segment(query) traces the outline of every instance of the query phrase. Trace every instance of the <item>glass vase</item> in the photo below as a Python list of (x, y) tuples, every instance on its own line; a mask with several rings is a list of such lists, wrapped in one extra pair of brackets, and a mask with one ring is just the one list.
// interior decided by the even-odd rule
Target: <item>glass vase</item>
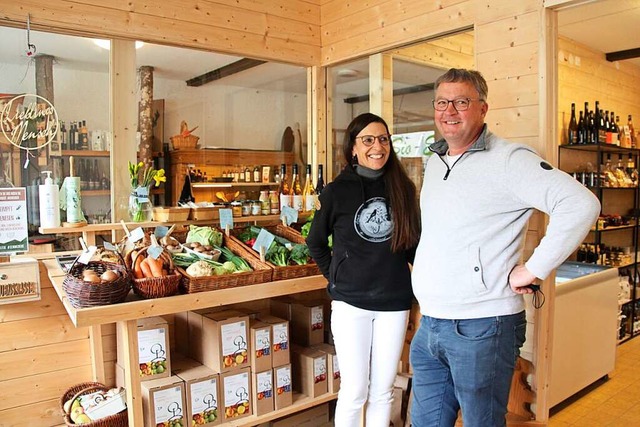
[(131, 221), (136, 222), (148, 222), (153, 220), (153, 205), (150, 196), (149, 187), (139, 187), (132, 191), (129, 197), (128, 211)]

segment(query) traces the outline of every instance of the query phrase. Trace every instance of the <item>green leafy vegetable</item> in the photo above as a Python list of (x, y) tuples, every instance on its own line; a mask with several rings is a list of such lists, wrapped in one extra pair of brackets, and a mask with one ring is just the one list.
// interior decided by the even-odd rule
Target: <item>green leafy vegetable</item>
[(216, 230), (211, 227), (205, 226), (203, 227), (191, 225), (186, 239), (186, 243), (197, 242), (203, 245), (218, 246), (222, 245), (223, 238), (222, 233)]
[(306, 265), (309, 261), (310, 257), (310, 253), (308, 248), (306, 244), (296, 244), (292, 249), (290, 255), (290, 259), (299, 265)]

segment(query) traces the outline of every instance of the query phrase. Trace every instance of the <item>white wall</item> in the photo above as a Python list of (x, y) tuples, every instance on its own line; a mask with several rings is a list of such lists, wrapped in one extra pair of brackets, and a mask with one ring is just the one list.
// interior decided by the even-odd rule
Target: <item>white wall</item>
[(295, 123), (299, 124), (301, 130), (303, 143), (306, 143), (306, 95), (277, 90), (248, 88), (225, 85), (223, 80), (198, 87), (188, 87), (183, 80), (171, 80), (154, 77), (154, 99), (165, 99), (164, 136), (167, 143), (171, 136), (178, 134), (181, 120), (185, 120), (190, 128), (199, 127), (193, 134), (200, 137), (200, 147), (214, 147), (271, 150), (280, 150), (283, 132), (288, 125), (295, 130)]

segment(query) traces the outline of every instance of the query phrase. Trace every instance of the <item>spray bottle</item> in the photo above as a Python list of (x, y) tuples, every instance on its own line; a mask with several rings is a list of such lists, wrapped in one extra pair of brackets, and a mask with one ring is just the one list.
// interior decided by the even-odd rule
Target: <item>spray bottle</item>
[(40, 226), (43, 228), (53, 228), (60, 227), (59, 196), (59, 190), (51, 177), (51, 171), (43, 171), (42, 173), (47, 174), (43, 184), (39, 186), (39, 199), (40, 221)]

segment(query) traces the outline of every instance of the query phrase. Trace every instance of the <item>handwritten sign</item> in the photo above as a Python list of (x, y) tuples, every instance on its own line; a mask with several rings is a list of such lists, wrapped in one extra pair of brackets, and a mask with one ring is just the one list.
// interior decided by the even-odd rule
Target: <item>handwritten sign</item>
[(143, 231), (142, 227), (136, 227), (131, 233), (128, 239), (132, 242), (136, 242), (143, 239), (145, 236), (144, 229)]
[[(9, 142), (20, 149), (29, 150), (35, 150), (43, 148), (54, 140), (58, 132), (59, 121), (57, 112), (53, 105), (44, 97), (33, 94), (22, 94), (2, 103), (0, 110), (0, 129)], [(35, 144), (30, 143), (35, 140)]]
[(165, 226), (157, 226), (154, 231), (154, 235), (158, 238), (162, 238), (162, 237), (166, 236), (169, 229), (169, 227)]
[(26, 188), (0, 188), (0, 253), (5, 253), (28, 252), (28, 230), (27, 217), (26, 192)]
[(434, 141), (435, 135), (434, 131), (425, 131), (421, 132), (416, 132), (393, 135), (392, 140), (393, 148), (397, 156), (403, 158), (408, 158), (430, 156), (431, 154), (428, 148)]
[(219, 212), (220, 224), (221, 230), (225, 230), (228, 224), (229, 228), (230, 229), (234, 228), (233, 213), (232, 209), (220, 209)]
[(251, 248), (259, 253), (262, 246), (266, 252), (274, 240), (275, 236), (263, 228), (259, 233), (254, 244)]
[(298, 221), (298, 211), (292, 207), (284, 206), (283, 205), (280, 216), (285, 222), (287, 226)]

